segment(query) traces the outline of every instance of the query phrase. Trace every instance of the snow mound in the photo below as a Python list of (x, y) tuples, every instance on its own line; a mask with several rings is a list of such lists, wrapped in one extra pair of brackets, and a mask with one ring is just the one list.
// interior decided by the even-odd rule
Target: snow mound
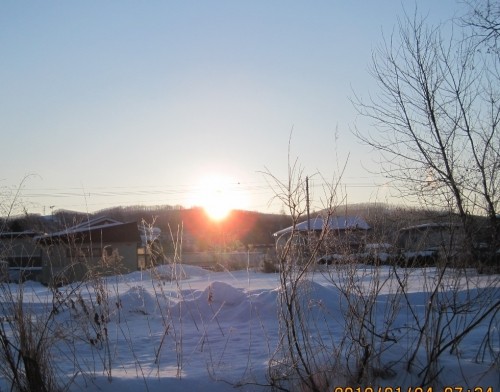
[(121, 312), (133, 313), (137, 313), (147, 315), (153, 314), (156, 310), (158, 306), (157, 302), (154, 296), (149, 293), (144, 287), (140, 286), (134, 286), (119, 296), (116, 301), (120, 306)]
[(217, 321), (232, 321), (236, 323), (245, 322), (249, 320), (252, 316), (252, 303), (250, 302), (248, 294), (241, 289), (236, 288), (229, 284), (224, 282), (217, 281), (212, 283), (202, 291), (193, 292), (171, 307), (170, 310), (172, 317), (177, 318), (187, 316), (197, 322), (209, 323)]
[(169, 281), (184, 280), (199, 277), (206, 277), (210, 272), (200, 267), (177, 264), (169, 264), (165, 265), (160, 265), (146, 270), (133, 272), (121, 278), (128, 282), (151, 280)]
[[(342, 295), (338, 288), (330, 285), (329, 286), (323, 285), (313, 281), (303, 280), (296, 287), (296, 299), (300, 302), (303, 309), (311, 309), (315, 308), (334, 313), (339, 313), (341, 310), (341, 306), (344, 300)], [(292, 290), (289, 286), (287, 290)]]
[(189, 275), (185, 269), (180, 265), (161, 265), (155, 267), (150, 270), (151, 275), (153, 279), (169, 281), (178, 280), (183, 280), (189, 278)]
[(274, 289), (272, 290), (260, 290), (254, 293), (250, 296), (250, 300), (253, 306), (254, 311), (261, 317), (266, 317), (272, 319), (277, 318), (277, 313), (278, 289)]
[(208, 302), (213, 304), (238, 305), (247, 300), (247, 295), (240, 290), (234, 287), (227, 283), (223, 282), (216, 281), (211, 284), (205, 289), (203, 297), (206, 298)]

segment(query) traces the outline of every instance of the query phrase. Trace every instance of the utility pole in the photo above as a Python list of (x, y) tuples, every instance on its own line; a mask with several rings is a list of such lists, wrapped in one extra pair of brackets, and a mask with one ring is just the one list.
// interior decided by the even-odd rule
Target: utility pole
[(309, 180), (307, 175), (306, 177), (306, 200), (307, 216), (307, 220), (308, 224), (307, 225), (308, 231), (308, 235), (311, 230), (310, 219), (310, 209), (309, 204), (310, 206), (309, 195)]

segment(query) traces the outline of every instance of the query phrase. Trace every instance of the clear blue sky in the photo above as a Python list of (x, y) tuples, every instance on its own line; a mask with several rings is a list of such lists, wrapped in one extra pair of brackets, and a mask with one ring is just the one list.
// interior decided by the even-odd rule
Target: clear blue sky
[[(279, 203), (268, 204), (273, 195), (262, 172), (267, 169), (279, 178), (286, 179), (288, 140), (293, 127), (291, 152), (308, 175), (319, 172), (329, 180), (350, 153), (344, 178), (349, 202), (385, 201), (381, 179), (374, 178), (366, 168), (376, 169), (369, 149), (359, 144), (348, 129), (354, 125), (368, 127), (357, 115), (349, 100), (354, 91), (363, 96), (376, 92), (368, 71), (373, 49), (382, 42), (382, 33), (390, 35), (404, 7), (413, 10), (414, 2), (394, 0), (360, 1), (217, 1), (25, 1), (5, 0), (0, 3), (0, 131), (2, 136), (0, 190), (5, 196), (28, 175), (20, 200), (28, 211), (50, 213), (50, 206), (89, 212), (117, 205), (154, 204), (189, 205), (207, 175), (217, 173), (229, 177), (233, 190), (244, 193), (249, 201), (245, 208), (266, 212), (280, 210)], [(461, 12), (462, 4), (454, 0), (418, 0), (419, 12), (429, 15), (431, 22), (444, 21)], [(322, 178), (313, 176), (313, 203), (320, 204)]]

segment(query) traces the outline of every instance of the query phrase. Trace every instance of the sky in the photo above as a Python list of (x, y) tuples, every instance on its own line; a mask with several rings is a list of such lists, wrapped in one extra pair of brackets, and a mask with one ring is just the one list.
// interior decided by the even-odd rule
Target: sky
[[(187, 208), (203, 203), (208, 179), (219, 178), (215, 194), (225, 193), (227, 202), (236, 208), (267, 212), (280, 212), (284, 206), (276, 200), (272, 177), (286, 182), (289, 156), (311, 180), (311, 207), (320, 208), (324, 184), (338, 176), (343, 166), (343, 193), (351, 203), (395, 200), (382, 177), (376, 176), (376, 155), (354, 137), (351, 128), (370, 129), (367, 120), (359, 117), (350, 99), (356, 94), (365, 97), (378, 91), (369, 73), (372, 53), (393, 30), (405, 9), (414, 10), (415, 2), (396, 0), (360, 1), (145, 1), (92, 1), (78, 2), (0, 1), (0, 130), (3, 142), (0, 157), (0, 190), (2, 203), (15, 198), (17, 208), (44, 214), (60, 209), (92, 212), (119, 205), (180, 205)], [(420, 0), (417, 9), (433, 23), (444, 22), (462, 11), (464, 5), (456, 0)]]

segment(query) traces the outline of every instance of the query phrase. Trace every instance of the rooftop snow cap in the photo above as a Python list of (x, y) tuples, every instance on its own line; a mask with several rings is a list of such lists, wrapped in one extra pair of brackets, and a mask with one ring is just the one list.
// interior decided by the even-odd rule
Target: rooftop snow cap
[(366, 221), (359, 217), (355, 216), (331, 216), (327, 219), (319, 216), (318, 217), (310, 219), (308, 224), (307, 220), (299, 223), (294, 226), (291, 226), (274, 233), (273, 236), (277, 237), (295, 231), (302, 232), (310, 230), (313, 231), (320, 231), (324, 228), (335, 231), (356, 230), (368, 230), (371, 228)]

